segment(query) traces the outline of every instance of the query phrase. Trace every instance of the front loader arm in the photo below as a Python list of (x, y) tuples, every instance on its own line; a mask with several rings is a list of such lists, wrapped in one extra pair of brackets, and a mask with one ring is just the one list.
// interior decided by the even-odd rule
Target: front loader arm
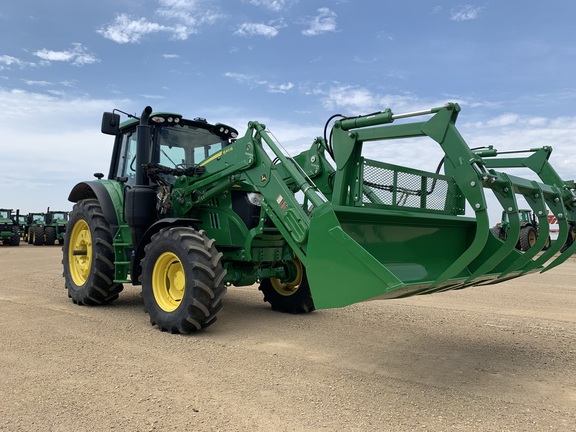
[[(237, 186), (257, 192), (263, 195), (262, 210), (274, 223), (298, 258), (306, 265), (306, 247), (310, 225), (310, 217), (295, 197), (295, 191), (301, 191), (308, 203), (317, 208), (328, 201), (300, 166), (284, 155), (263, 124), (251, 121), (244, 136), (199, 164), (206, 169), (202, 176), (194, 177), (181, 176), (176, 180), (172, 194), (173, 205), (177, 213), (182, 214)], [(310, 175), (318, 176), (323, 169), (320, 161), (311, 156)], [(275, 156), (276, 164), (270, 157), (266, 150), (267, 146)], [(312, 151), (313, 156), (319, 153)], [(301, 154), (294, 159), (302, 158)]]

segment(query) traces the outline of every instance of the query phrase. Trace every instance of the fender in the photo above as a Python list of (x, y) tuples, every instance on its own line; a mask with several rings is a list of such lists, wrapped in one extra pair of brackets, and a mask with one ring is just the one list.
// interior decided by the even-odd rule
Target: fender
[[(109, 225), (112, 231), (113, 236), (117, 233), (119, 226), (119, 216), (121, 219), (121, 214), (123, 207), (123, 196), (118, 189), (120, 183), (107, 180), (95, 180), (93, 181), (87, 181), (76, 184), (69, 195), (68, 200), (75, 203), (83, 199), (96, 198), (100, 203), (106, 221)], [(114, 201), (118, 201), (119, 205), (116, 207)], [(113, 200), (112, 193), (115, 195)]]

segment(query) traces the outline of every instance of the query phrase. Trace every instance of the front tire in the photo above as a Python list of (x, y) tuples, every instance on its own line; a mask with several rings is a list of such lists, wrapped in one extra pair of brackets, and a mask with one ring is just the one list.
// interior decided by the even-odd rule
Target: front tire
[(521, 229), (519, 238), (520, 246), (522, 251), (526, 251), (532, 247), (535, 243), (537, 239), (537, 233), (535, 228), (529, 225)]
[(296, 259), (292, 261), (296, 269), (293, 280), (285, 282), (281, 282), (278, 278), (267, 278), (262, 280), (259, 289), (264, 295), (264, 301), (270, 303), (272, 310), (294, 314), (311, 312), (315, 310), (305, 269), (300, 260)]
[(65, 285), (69, 296), (75, 304), (84, 305), (99, 305), (108, 304), (115, 300), (123, 288), (122, 284), (114, 283), (114, 252), (112, 244), (112, 232), (104, 217), (100, 204), (97, 199), (86, 199), (75, 204), (68, 222), (68, 232), (63, 245), (63, 262)]
[(205, 328), (214, 323), (223, 306), (222, 300), (226, 290), (223, 280), (226, 273), (221, 263), (222, 255), (216, 249), (214, 240), (207, 237), (204, 231), (198, 231), (189, 227), (167, 227), (152, 236), (150, 243), (145, 248), (145, 255), (141, 262), (142, 297), (152, 325), (157, 325), (161, 331), (188, 334)]

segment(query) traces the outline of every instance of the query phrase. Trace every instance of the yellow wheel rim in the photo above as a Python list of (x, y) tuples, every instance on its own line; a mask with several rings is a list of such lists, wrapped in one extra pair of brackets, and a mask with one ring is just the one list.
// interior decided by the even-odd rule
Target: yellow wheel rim
[(164, 252), (157, 260), (154, 265), (152, 276), (152, 288), (154, 297), (159, 307), (166, 312), (172, 312), (179, 307), (183, 298), (185, 290), (185, 277), (184, 268), (179, 258), (173, 252)]
[(277, 293), (283, 296), (291, 296), (297, 291), (299, 287), (302, 282), (303, 274), (303, 270), (302, 263), (297, 258), (292, 261), (296, 269), (296, 274), (293, 280), (285, 282), (281, 282), (280, 279), (274, 278), (270, 279), (271, 284)]
[(536, 243), (537, 237), (536, 232), (534, 231), (530, 231), (529, 236), (529, 245), (532, 246)]
[(75, 223), (70, 235), (68, 257), (68, 261), (70, 273), (73, 281), (77, 286), (81, 286), (85, 284), (90, 274), (92, 259), (92, 238), (88, 224), (85, 220), (80, 220)]

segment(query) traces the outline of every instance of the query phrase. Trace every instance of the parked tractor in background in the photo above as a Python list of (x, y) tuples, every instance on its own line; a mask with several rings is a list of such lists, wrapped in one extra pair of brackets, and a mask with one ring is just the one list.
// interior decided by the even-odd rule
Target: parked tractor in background
[(18, 210), (16, 214), (17, 215), (13, 215), (13, 220), (15, 223), (19, 225), (19, 230), (21, 239), (25, 241), (25, 236), (27, 224), (27, 215), (23, 214), (20, 214)]
[(69, 213), (68, 211), (52, 211), (49, 207), (45, 215), (44, 236), (44, 245), (53, 245), (57, 242), (61, 245), (63, 244)]
[(45, 217), (45, 213), (35, 212), (37, 213), (29, 213), (27, 217), (27, 224), (24, 237), (25, 241), (29, 244), (32, 244), (38, 246), (44, 244), (44, 233)]
[[(213, 324), (221, 310), (227, 287), (257, 285), (274, 310), (293, 313), (340, 307), (373, 298), (398, 298), (497, 283), (559, 266), (576, 251), (576, 243), (557, 255), (568, 234), (568, 221), (576, 221), (576, 194), (549, 164), (552, 147), (513, 151), (521, 156), (502, 158), (493, 146), (471, 150), (455, 127), (460, 108), (456, 103), (420, 111), (396, 114), (389, 110), (354, 117), (332, 116), (326, 124), (323, 136), (316, 138), (309, 149), (293, 157), (286, 155), (266, 126), (253, 120), (242, 137), (230, 126), (145, 108), (140, 118), (130, 115), (122, 124), (117, 110), (103, 114), (101, 131), (115, 138), (108, 175), (95, 173), (96, 179), (75, 184), (67, 199), (75, 204), (69, 219), (63, 246), (63, 274), (68, 296), (78, 305), (99, 305), (113, 303), (126, 284), (141, 285), (144, 305), (152, 324), (172, 333), (191, 333)], [(418, 137), (428, 146), (436, 144), (444, 155), (436, 173), (371, 159), (362, 155), (363, 147), (380, 146), (381, 155), (398, 140)], [(516, 249), (521, 230), (516, 194), (522, 196), (538, 216), (540, 236), (525, 253)], [(491, 236), (485, 189), (491, 190), (510, 219), (506, 239)], [(536, 258), (548, 238), (547, 208), (558, 218), (560, 240)], [(528, 168), (538, 180), (520, 178), (502, 172), (504, 168)], [(466, 216), (466, 208), (471, 208), (473, 216)]]
[[(518, 241), (516, 245), (516, 249), (526, 251), (535, 245), (540, 232), (540, 229), (538, 219), (533, 211), (528, 209), (519, 209), (518, 213), (520, 221), (520, 233)], [(507, 212), (503, 210), (502, 214), (501, 221), (491, 228), (492, 234), (498, 238), (505, 240), (508, 236), (510, 225), (510, 220)], [(541, 250), (548, 250), (551, 245), (551, 239), (549, 234), (547, 240)]]
[[(568, 235), (565, 242), (560, 251), (562, 253), (566, 250), (573, 244), (576, 239), (576, 221), (570, 221), (569, 226)], [(548, 214), (548, 221), (551, 227), (550, 231), (551, 231), (552, 240), (557, 241), (559, 230), (557, 226), (557, 220), (554, 214)], [(572, 188), (576, 190), (576, 187)]]
[(45, 213), (29, 213), (27, 220), (28, 224), (27, 234), (25, 237), (29, 244), (38, 245), (53, 245), (57, 242), (63, 245), (69, 213), (68, 211), (52, 211), (49, 207)]
[[(20, 234), (19, 225), (14, 221), (15, 215), (13, 215), (13, 209), (0, 209), (0, 239), (3, 245), (16, 246), (20, 245)], [(17, 214), (19, 213), (17, 210)]]
[(562, 254), (576, 242), (576, 222), (570, 222), (569, 229), (569, 231), (567, 239), (560, 251)]

